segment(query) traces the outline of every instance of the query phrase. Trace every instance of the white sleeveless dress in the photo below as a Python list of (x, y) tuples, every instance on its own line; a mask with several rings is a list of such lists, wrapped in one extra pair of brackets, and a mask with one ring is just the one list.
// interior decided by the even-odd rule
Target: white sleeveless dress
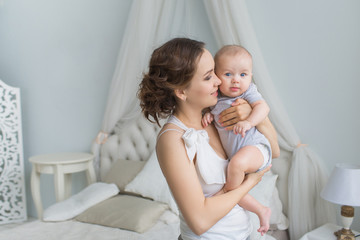
[[(192, 128), (188, 128), (178, 119), (173, 115), (168, 118), (167, 123), (172, 123), (184, 130), (185, 132), (182, 137), (184, 141), (186, 150), (190, 161), (193, 161), (196, 153), (196, 161), (195, 165), (200, 183), (205, 197), (209, 197), (220, 191), (226, 182), (226, 171), (228, 163), (228, 160), (219, 157), (209, 143), (209, 138), (207, 132), (204, 130), (196, 130)], [(250, 234), (252, 229), (248, 212), (239, 206), (237, 204), (231, 211), (206, 232), (200, 236), (193, 233), (186, 223), (181, 213), (180, 214), (180, 226), (181, 236), (183, 240), (203, 239), (206, 240), (246, 240)], [(171, 130), (180, 131), (176, 129), (168, 129), (161, 133), (161, 134)]]

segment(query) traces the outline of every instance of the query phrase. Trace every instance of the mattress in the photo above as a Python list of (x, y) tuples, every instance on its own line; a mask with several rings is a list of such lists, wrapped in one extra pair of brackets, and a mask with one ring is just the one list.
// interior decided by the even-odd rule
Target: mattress
[[(146, 233), (141, 234), (131, 231), (80, 222), (74, 220), (54, 223), (36, 220), (13, 228), (0, 231), (0, 239), (13, 240), (80, 240), (78, 239), (87, 240), (100, 240), (98, 239), (108, 240), (177, 240), (179, 235), (180, 235), (178, 222), (172, 223), (167, 223), (159, 221), (150, 229)], [(261, 240), (276, 240), (276, 239), (266, 234)]]
[(77, 240), (81, 239), (86, 240), (97, 240), (101, 239), (108, 240), (158, 240), (160, 239), (177, 240), (179, 235), (179, 224), (175, 223), (167, 224), (163, 222), (159, 221), (150, 229), (146, 232), (142, 234), (126, 230), (79, 222), (74, 220), (53, 223), (36, 220), (11, 229), (7, 229), (0, 232), (0, 239), (9, 240)]

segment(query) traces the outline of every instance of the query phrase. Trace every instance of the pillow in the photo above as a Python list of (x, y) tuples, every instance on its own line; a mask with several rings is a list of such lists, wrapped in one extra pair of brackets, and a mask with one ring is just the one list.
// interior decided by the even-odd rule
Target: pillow
[(126, 185), (135, 178), (137, 174), (141, 171), (144, 166), (146, 162), (144, 161), (137, 161), (118, 159), (111, 167), (111, 168), (104, 178), (104, 182), (109, 183), (115, 183), (118, 187), (121, 192), (123, 192), (125, 188)]
[(179, 223), (179, 216), (172, 211), (166, 211), (160, 216), (159, 221), (165, 222), (164, 223), (169, 225), (171, 224), (178, 223)]
[(114, 184), (110, 184), (97, 182), (90, 185), (84, 189), (80, 192), (65, 200), (54, 204), (49, 207), (44, 211), (43, 218), (44, 221), (64, 221), (73, 218), (87, 209), (92, 206), (115, 195), (119, 193), (119, 188)]
[(284, 230), (288, 229), (289, 226), (289, 222), (288, 218), (284, 215), (283, 210), (282, 203), (280, 199), (279, 194), (277, 187), (275, 187), (273, 194), (270, 200), (270, 207), (272, 211), (272, 212), (270, 220), (270, 224), (274, 224), (278, 230)]
[[(266, 172), (268, 173), (265, 173), (261, 181), (253, 188), (248, 192), (252, 196), (263, 205), (272, 208), (270, 207), (270, 203), (275, 187), (276, 189), (276, 182), (278, 175), (276, 175), (270, 172)], [(250, 220), (253, 228), (249, 239), (256, 240), (265, 238), (256, 230), (260, 227), (260, 222), (258, 217), (255, 213), (249, 212), (250, 216)], [(274, 209), (271, 209), (273, 214)], [(270, 223), (271, 225), (271, 220)]]
[(139, 197), (124, 195), (118, 195), (102, 202), (90, 208), (75, 218), (77, 220), (83, 222), (124, 229), (138, 232), (139, 233), (143, 233), (153, 226), (168, 207), (166, 204), (161, 203)]
[(155, 149), (154, 150), (141, 172), (125, 187), (125, 191), (140, 194), (141, 196), (150, 198), (156, 201), (162, 202), (168, 204), (171, 210), (177, 214), (179, 213), (177, 206), (172, 196), (168, 186), (165, 178), (163, 175), (158, 162)]

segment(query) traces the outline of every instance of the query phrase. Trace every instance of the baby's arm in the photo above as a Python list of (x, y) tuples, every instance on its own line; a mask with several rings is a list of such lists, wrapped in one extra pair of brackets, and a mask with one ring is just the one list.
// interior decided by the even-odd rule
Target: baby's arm
[(206, 111), (203, 116), (202, 119), (202, 123), (203, 127), (207, 127), (214, 119), (213, 114), (210, 113), (210, 111)]
[(252, 107), (252, 111), (246, 120), (238, 122), (234, 127), (233, 130), (235, 134), (242, 134), (243, 138), (245, 135), (246, 131), (264, 121), (268, 114), (270, 110), (270, 109), (267, 103), (263, 100), (258, 100), (249, 105), (253, 106)]
[(266, 117), (267, 117), (270, 110), (270, 109), (267, 103), (263, 100), (259, 100), (249, 105), (251, 105), (253, 109), (250, 115), (246, 120), (247, 121), (251, 124), (251, 127), (253, 127), (264, 121)]

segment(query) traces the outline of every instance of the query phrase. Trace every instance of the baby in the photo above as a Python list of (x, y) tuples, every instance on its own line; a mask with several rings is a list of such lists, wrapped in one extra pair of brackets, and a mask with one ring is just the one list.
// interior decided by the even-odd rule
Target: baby
[[(215, 118), (215, 125), (219, 133), (224, 148), (230, 160), (227, 171), (227, 182), (224, 188), (225, 192), (238, 187), (243, 181), (246, 173), (256, 172), (268, 166), (271, 162), (271, 149), (269, 141), (257, 130), (255, 126), (264, 120), (267, 116), (269, 112), (269, 107), (257, 90), (256, 86), (251, 82), (252, 78), (252, 57), (246, 49), (240, 46), (234, 45), (227, 45), (220, 49), (215, 56), (215, 72), (222, 82), (219, 88), (220, 92), (217, 103), (214, 107), (210, 107), (211, 111), (204, 114), (202, 121), (204, 127), (211, 123)], [(229, 107), (238, 98), (245, 99), (252, 107), (252, 111), (248, 118), (235, 124), (232, 131), (228, 131), (218, 123), (220, 113)], [(248, 193), (239, 203), (240, 206), (256, 214), (260, 220), (260, 228), (257, 230), (263, 235), (268, 231), (271, 212), (270, 208), (263, 206)]]

